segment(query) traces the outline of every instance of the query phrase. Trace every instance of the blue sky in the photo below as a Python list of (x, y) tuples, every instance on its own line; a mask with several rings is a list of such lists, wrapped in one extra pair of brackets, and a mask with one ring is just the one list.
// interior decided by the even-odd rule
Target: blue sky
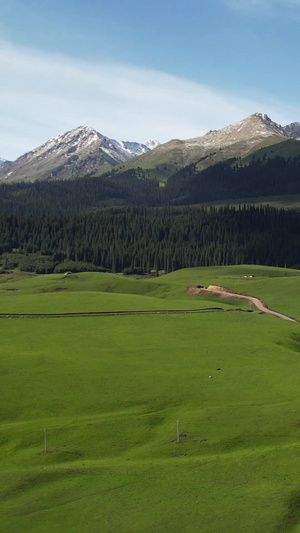
[(274, 120), (284, 125), (293, 121), (300, 121), (299, 80), (299, 46), (300, 0), (160, 0), (145, 2), (133, 0), (62, 0), (2, 0), (0, 26), (0, 112), (1, 116), (0, 157), (13, 159), (53, 137), (81, 125), (91, 126), (111, 138), (144, 142), (152, 137), (164, 143), (172, 138), (186, 138), (200, 136), (210, 129), (218, 129), (256, 112), (267, 113)]

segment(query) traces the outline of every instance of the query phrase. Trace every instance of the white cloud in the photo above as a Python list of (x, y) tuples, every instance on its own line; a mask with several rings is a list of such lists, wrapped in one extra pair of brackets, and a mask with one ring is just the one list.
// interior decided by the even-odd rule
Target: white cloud
[(53, 137), (80, 125), (91, 126), (105, 135), (120, 140), (134, 140), (144, 142), (150, 138), (155, 138), (163, 142), (176, 138), (182, 139), (201, 135), (210, 129), (217, 129), (243, 118), (256, 111), (266, 112), (274, 119), (283, 123), (294, 120), (300, 110), (290, 109), (277, 102), (270, 103), (270, 99), (266, 98), (262, 100), (257, 96), (250, 98), (239, 98), (216, 91), (207, 86), (185, 80), (157, 71), (103, 62), (91, 63), (72, 59), (68, 57), (43, 53), (30, 49), (21, 49), (1, 42), (0, 51), (0, 70), (1, 74), (0, 101), (1, 126), (0, 137), (0, 157), (13, 159)]
[(263, 15), (264, 14), (276, 14), (280, 15), (284, 14), (288, 16), (291, 14), (291, 11), (295, 12), (300, 6), (300, 0), (221, 0), (221, 2), (231, 9), (238, 11), (246, 11), (248, 12), (253, 11)]

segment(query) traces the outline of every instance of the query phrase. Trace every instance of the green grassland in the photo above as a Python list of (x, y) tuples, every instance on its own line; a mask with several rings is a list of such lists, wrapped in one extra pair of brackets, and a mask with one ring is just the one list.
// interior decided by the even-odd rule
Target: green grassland
[[(254, 266), (186, 269), (153, 279), (137, 279), (111, 274), (93, 274), (5, 277), (0, 278), (1, 313), (56, 313), (101, 310), (120, 310), (187, 309), (221, 307), (225, 311), (188, 314), (99, 316), (95, 317), (1, 318), (0, 375), (0, 444), (1, 480), (0, 527), (5, 533), (30, 532), (40, 533), (67, 532), (150, 533), (154, 532), (249, 533), (297, 532), (300, 524), (300, 409), (299, 386), (300, 354), (300, 326), (265, 314), (236, 311), (241, 303), (187, 295), (188, 285), (219, 285), (263, 298), (272, 309), (300, 319), (299, 299), (300, 271)], [(180, 443), (177, 442), (176, 419), (179, 423)]]
[(270, 138), (260, 144), (256, 146), (241, 158), (241, 164), (248, 164), (254, 157), (263, 159), (264, 158), (273, 158), (279, 156), (287, 159), (289, 158), (298, 157), (300, 154), (300, 145), (299, 141), (292, 139), (288, 139), (282, 140), (281, 135), (276, 138)]

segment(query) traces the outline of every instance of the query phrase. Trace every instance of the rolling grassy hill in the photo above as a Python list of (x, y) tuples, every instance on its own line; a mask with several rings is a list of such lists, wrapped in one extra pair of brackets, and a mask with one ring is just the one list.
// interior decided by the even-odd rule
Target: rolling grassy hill
[[(1, 393), (0, 458), (2, 471), (0, 525), (2, 531), (46, 533), (54, 530), (68, 532), (166, 532), (170, 531), (248, 533), (292, 532), (300, 524), (299, 439), (299, 367), (300, 335), (299, 324), (258, 313), (232, 312), (240, 303), (187, 295), (188, 285), (222, 285), (237, 291), (260, 296), (274, 309), (300, 319), (300, 313), (295, 296), (299, 290), (300, 272), (259, 266), (186, 269), (155, 279), (131, 279), (109, 274), (80, 274), (76, 276), (49, 276), (0, 278), (1, 313), (25, 312), (61, 312), (128, 309), (183, 309), (220, 306), (226, 311), (185, 314), (42, 318), (1, 318)], [(178, 418), (180, 438), (177, 444), (176, 422)]]
[(241, 157), (242, 164), (248, 164), (253, 157), (258, 158), (273, 158), (278, 156), (286, 159), (300, 156), (300, 145), (299, 141), (292, 139), (287, 139), (282, 141), (279, 137), (275, 143), (273, 138), (269, 142), (261, 143), (261, 145), (256, 146), (246, 154)]

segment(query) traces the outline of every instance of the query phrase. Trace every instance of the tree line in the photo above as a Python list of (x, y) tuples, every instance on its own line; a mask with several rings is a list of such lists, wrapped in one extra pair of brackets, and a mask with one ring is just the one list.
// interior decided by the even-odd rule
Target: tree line
[(168, 272), (188, 267), (238, 264), (257, 264), (299, 268), (300, 260), (300, 212), (280, 210), (269, 207), (254, 207), (244, 206), (237, 208), (229, 207), (217, 208), (185, 207), (168, 207), (155, 208), (129, 207), (108, 208), (92, 212), (52, 215), (20, 215), (16, 214), (0, 215), (0, 252), (2, 259), (2, 269), (10, 269), (18, 266), (24, 270), (45, 273), (69, 270), (108, 270), (113, 272), (142, 273), (158, 272), (162, 270)]

